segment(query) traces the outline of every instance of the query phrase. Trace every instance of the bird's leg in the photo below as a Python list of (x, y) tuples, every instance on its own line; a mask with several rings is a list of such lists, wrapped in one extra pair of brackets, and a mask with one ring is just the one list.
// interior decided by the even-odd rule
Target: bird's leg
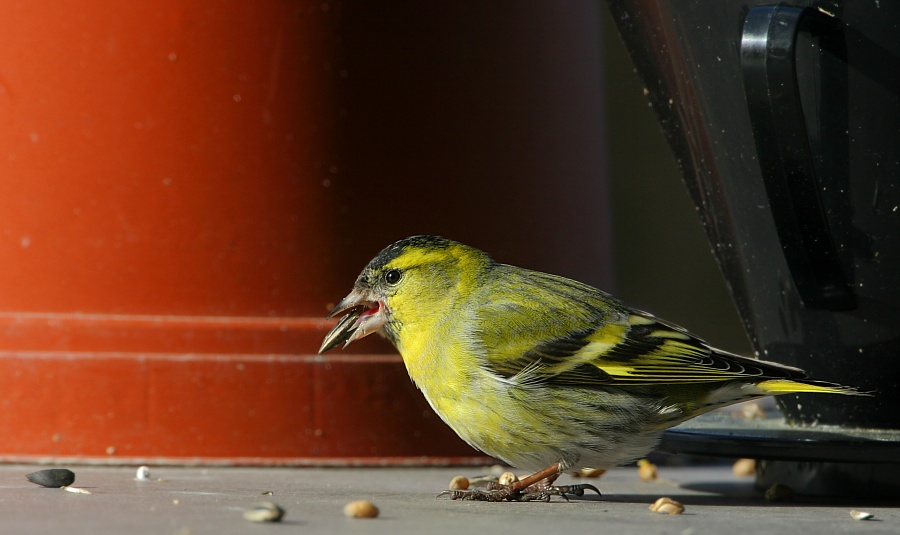
[(599, 490), (592, 485), (586, 484), (559, 486), (552, 485), (562, 472), (561, 463), (557, 463), (507, 485), (493, 483), (486, 489), (473, 489), (449, 491), (444, 491), (440, 495), (449, 494), (452, 499), (483, 501), (532, 501), (536, 500), (549, 501), (551, 496), (558, 495), (568, 500), (568, 495), (582, 496), (585, 490), (592, 490), (600, 494)]

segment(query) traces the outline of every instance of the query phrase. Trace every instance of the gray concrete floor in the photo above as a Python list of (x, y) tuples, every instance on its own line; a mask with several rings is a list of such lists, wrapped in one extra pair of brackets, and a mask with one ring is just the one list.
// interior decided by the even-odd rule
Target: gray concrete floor
[[(768, 503), (753, 489), (752, 478), (735, 478), (728, 466), (660, 468), (661, 483), (640, 482), (635, 468), (618, 468), (593, 481), (604, 493), (602, 500), (594, 496), (569, 502), (556, 498), (550, 503), (488, 503), (453, 501), (435, 496), (455, 474), (477, 475), (479, 468), (253, 468), (151, 467), (152, 481), (134, 481), (135, 467), (67, 466), (77, 474), (74, 486), (90, 490), (91, 496), (39, 487), (25, 480), (24, 475), (45, 466), (0, 465), (0, 534), (131, 534), (330, 533), (453, 534), (468, 533), (609, 533), (620, 534), (794, 533), (800, 530), (818, 535), (831, 533), (900, 534), (900, 510), (885, 502), (799, 498), (789, 503)], [(242, 519), (242, 510), (263, 499), (278, 503), (288, 511), (281, 524), (253, 524)], [(371, 499), (382, 511), (377, 519), (347, 519), (342, 512), (343, 504), (356, 499)], [(686, 510), (682, 516), (667, 516), (649, 512), (648, 505), (662, 495), (684, 502)], [(875, 514), (875, 521), (855, 521), (848, 514), (854, 508)], [(567, 475), (559, 483), (573, 482)]]

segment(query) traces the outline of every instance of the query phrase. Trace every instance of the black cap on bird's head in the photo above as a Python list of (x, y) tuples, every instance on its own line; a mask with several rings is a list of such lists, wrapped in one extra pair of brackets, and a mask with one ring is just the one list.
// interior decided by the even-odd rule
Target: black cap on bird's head
[(371, 260), (358, 277), (351, 293), (338, 303), (329, 314), (329, 318), (346, 313), (332, 330), (327, 334), (320, 348), (319, 353), (327, 351), (341, 344), (348, 345), (352, 342), (382, 329), (388, 321), (390, 312), (380, 291), (396, 284), (402, 276), (401, 269), (388, 269), (388, 265), (410, 249), (439, 250), (462, 244), (438, 236), (420, 235), (402, 239), (386, 247)]
[(375, 256), (364, 269), (360, 277), (368, 273), (377, 273), (385, 266), (398, 257), (406, 251), (413, 248), (434, 250), (445, 249), (453, 245), (458, 245), (458, 243), (438, 236), (428, 235), (419, 235), (402, 239), (386, 247)]
[[(385, 268), (392, 262), (405, 253), (413, 249), (428, 250), (434, 251), (448, 248), (454, 245), (463, 245), (442, 237), (430, 235), (419, 235), (402, 239), (384, 248), (367, 264), (358, 277), (355, 284), (356, 288), (360, 286), (372, 288), (378, 285), (381, 277), (385, 276)], [(337, 307), (329, 314), (330, 318), (338, 312)]]

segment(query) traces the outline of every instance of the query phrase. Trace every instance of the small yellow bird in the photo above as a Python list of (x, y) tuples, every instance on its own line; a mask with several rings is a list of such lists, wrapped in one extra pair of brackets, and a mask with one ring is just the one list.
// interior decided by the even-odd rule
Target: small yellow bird
[(449, 492), (454, 499), (497, 500), (549, 499), (550, 495), (580, 495), (592, 485), (552, 486), (559, 473), (583, 468), (608, 468), (640, 458), (654, 447), (662, 430), (716, 408), (762, 396), (804, 392), (860, 395), (856, 389), (808, 379), (802, 370), (716, 350), (681, 328), (626, 306), (603, 291), (567, 278), (498, 263), (481, 250), (436, 236), (417, 236), (400, 240), (381, 251), (361, 272), (351, 293), (335, 306), (329, 317), (346, 314), (326, 336), (319, 353), (379, 331), (398, 348), (410, 376), (439, 416), (466, 442), (484, 452), (533, 474), (509, 485)]

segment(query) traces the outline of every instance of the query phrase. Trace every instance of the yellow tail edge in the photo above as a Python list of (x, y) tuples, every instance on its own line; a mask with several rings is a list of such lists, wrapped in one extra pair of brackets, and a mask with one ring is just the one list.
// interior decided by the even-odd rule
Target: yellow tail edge
[(862, 392), (855, 388), (832, 383), (814, 381), (804, 382), (790, 380), (776, 379), (761, 382), (756, 385), (769, 395), (774, 395), (792, 393), (816, 393), (867, 396), (873, 396), (872, 392)]

